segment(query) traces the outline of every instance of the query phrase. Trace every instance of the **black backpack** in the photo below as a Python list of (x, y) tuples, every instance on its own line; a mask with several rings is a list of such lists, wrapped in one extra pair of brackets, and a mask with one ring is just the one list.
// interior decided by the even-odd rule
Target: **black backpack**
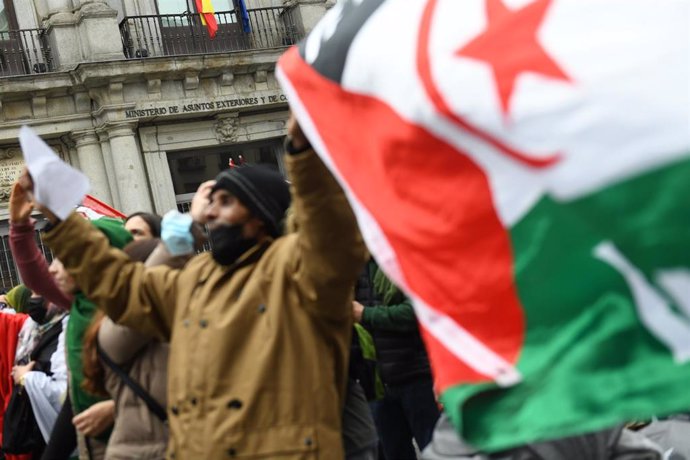
[(43, 442), (42, 435), (35, 419), (34, 415), (28, 395), (22, 385), (14, 385), (4, 418), (3, 435), (3, 444), (2, 449), (4, 453), (17, 454), (22, 454), (31, 453), (35, 447)]

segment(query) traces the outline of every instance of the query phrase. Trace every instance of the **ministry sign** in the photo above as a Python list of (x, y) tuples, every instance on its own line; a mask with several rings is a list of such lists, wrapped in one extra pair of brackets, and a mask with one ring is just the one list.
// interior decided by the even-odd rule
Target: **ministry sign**
[(188, 113), (207, 112), (236, 108), (271, 104), (286, 103), (287, 99), (285, 95), (281, 93), (257, 95), (248, 97), (204, 100), (183, 104), (151, 105), (147, 107), (136, 108), (125, 111), (125, 117), (129, 119), (176, 115)]

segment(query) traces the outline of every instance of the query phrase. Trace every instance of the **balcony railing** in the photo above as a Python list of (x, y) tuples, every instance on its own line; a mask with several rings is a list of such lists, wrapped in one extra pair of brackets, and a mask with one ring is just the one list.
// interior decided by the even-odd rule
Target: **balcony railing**
[(12, 30), (0, 32), (0, 76), (24, 75), (49, 72), (53, 70), (53, 64), (50, 50), (44, 29), (23, 29), (19, 30)]
[(149, 57), (215, 53), (257, 49), (265, 49), (288, 46), (297, 42), (302, 37), (290, 16), (283, 7), (248, 9), (248, 16), (243, 19), (238, 11), (215, 12), (218, 28), (216, 36), (212, 41), (209, 37), (206, 26), (202, 24), (198, 14), (128, 16), (120, 24), (120, 29), (125, 57), (129, 59), (140, 59)]

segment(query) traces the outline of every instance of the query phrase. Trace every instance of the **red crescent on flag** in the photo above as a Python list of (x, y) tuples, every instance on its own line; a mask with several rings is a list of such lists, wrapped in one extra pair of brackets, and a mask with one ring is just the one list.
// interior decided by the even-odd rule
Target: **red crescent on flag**
[(428, 0), (423, 12), (417, 46), (417, 68), (424, 90), (438, 112), (451, 122), (463, 130), (486, 142), (503, 154), (524, 165), (534, 168), (545, 168), (555, 165), (560, 159), (560, 154), (554, 153), (546, 157), (538, 158), (509, 146), (494, 136), (472, 124), (467, 120), (453, 112), (434, 80), (431, 69), (431, 61), (429, 51), (430, 43), (431, 25), (438, 0)]

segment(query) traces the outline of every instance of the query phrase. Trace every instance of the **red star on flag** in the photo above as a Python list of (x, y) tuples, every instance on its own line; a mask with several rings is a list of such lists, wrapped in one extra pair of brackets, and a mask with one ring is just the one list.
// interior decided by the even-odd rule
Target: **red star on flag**
[(571, 82), (570, 78), (548, 54), (538, 40), (537, 34), (552, 0), (537, 0), (518, 10), (509, 10), (501, 0), (487, 0), (487, 26), (483, 32), (457, 51), (456, 55), (484, 61), (490, 65), (494, 75), (503, 114), (508, 116), (510, 104), (518, 77), (525, 72), (531, 72), (551, 78)]

